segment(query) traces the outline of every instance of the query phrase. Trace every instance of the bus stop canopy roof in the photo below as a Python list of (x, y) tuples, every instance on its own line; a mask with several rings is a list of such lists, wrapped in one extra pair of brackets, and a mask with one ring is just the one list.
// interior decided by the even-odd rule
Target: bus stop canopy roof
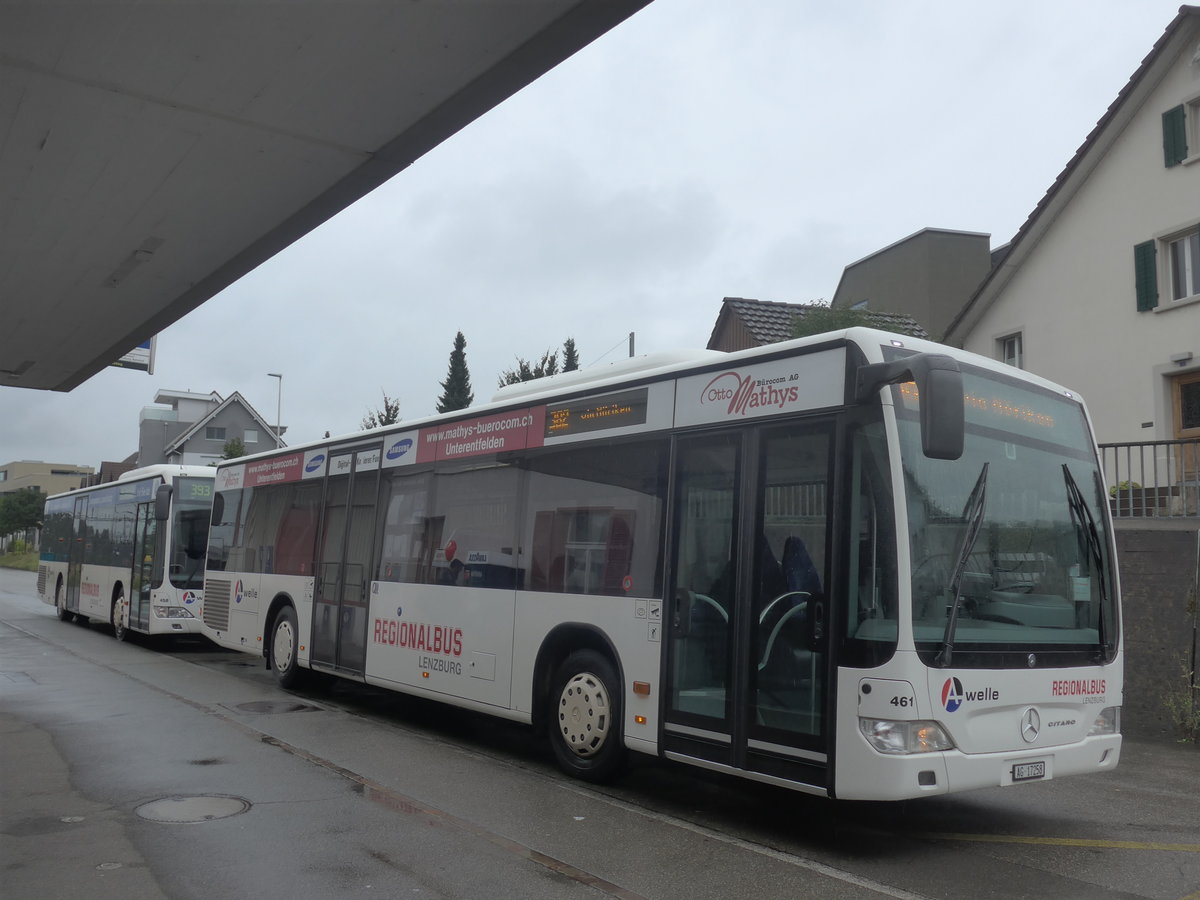
[(408, 166), (417, 158), (645, 5), (650, 0), (495, 0), (491, 2), (265, 2), (235, 0), (219, 3), (17, 0), (0, 5), (0, 385), (68, 391), (195, 308), (250, 270)]

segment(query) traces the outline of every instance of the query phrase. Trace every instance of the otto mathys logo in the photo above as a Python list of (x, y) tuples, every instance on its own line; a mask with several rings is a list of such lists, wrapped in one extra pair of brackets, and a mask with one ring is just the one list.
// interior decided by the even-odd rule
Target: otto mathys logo
[(408, 453), (413, 447), (413, 440), (406, 438), (396, 442), (390, 447), (385, 455), (388, 460), (399, 459)]
[(799, 398), (799, 385), (790, 383), (795, 377), (758, 378), (749, 375), (743, 376), (735, 372), (725, 372), (712, 379), (701, 391), (700, 401), (702, 405), (726, 405), (728, 415), (742, 415), (762, 409), (784, 409), (787, 405), (796, 403)]
[(305, 473), (313, 473), (319, 470), (324, 464), (326, 458), (324, 454), (318, 454), (309, 461), (305, 467)]
[(243, 601), (244, 595), (242, 582), (239, 580), (235, 583), (234, 592), (235, 604), (239, 604)]
[(943, 686), (941, 694), (942, 705), (949, 712), (954, 712), (962, 705), (963, 699), (963, 688), (959, 679), (955, 677), (947, 679)]

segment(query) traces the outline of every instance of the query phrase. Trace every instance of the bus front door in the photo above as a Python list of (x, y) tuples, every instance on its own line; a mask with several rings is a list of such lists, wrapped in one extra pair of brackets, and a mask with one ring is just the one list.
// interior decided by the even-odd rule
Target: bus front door
[(146, 633), (149, 629), (154, 563), (156, 548), (157, 522), (155, 518), (153, 502), (138, 504), (135, 522), (134, 552), (129, 595), (129, 628)]
[(362, 674), (364, 670), (368, 622), (369, 591), (381, 451), (377, 448), (332, 455), (323, 508), (312, 625), (311, 660), (313, 666), (330, 668), (348, 674)]
[(69, 612), (80, 613), (80, 593), (82, 577), (82, 569), (88, 537), (87, 532), (87, 518), (88, 496), (80, 496), (75, 501), (70, 542), (68, 552), (68, 560), (65, 601), (65, 607)]
[(821, 788), (827, 783), (827, 707), (828, 613), (825, 593), (832, 431), (827, 422), (756, 428), (678, 439), (674, 460), (674, 539), (667, 639), (667, 691), (663, 743), (666, 753)]

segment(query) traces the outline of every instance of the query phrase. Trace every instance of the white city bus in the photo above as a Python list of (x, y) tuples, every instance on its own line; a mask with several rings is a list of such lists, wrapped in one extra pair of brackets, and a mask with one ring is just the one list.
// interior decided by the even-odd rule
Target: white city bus
[(623, 363), (502, 389), (491, 405), (221, 464), (217, 472), (202, 631), (220, 645), (262, 655), (286, 688), (315, 670), (545, 727), (563, 769), (595, 781), (614, 773), (628, 749), (834, 798), (899, 799), (1108, 770), (1118, 764), (1122, 687), (1121, 622), (1111, 525), (1087, 413), (1079, 396), (1025, 372), (946, 347), (861, 328), (741, 352)]
[(38, 578), (39, 596), (55, 607), (61, 620), (99, 621), (111, 625), (117, 640), (124, 640), (131, 631), (147, 634), (198, 634), (206, 550), (215, 468), (198, 466), (156, 465), (129, 471), (114, 482), (55, 495), (46, 500)]

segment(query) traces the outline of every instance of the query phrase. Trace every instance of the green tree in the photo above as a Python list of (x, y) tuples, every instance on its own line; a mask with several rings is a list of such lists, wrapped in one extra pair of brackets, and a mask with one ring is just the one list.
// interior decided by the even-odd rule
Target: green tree
[(42, 518), (46, 497), (44, 493), (35, 488), (23, 488), (16, 491), (0, 495), (0, 537), (39, 526)]
[(503, 386), (525, 382), (551, 375), (557, 374), (559, 370), (558, 356), (556, 351), (547, 350), (538, 362), (532, 363), (521, 357), (516, 358), (517, 362), (516, 366), (501, 373), (499, 380), (499, 386)]
[(370, 412), (361, 421), (361, 427), (365, 430), (397, 423), (400, 419), (400, 403), (398, 398), (390, 398), (386, 393), (381, 391), (383, 398), (383, 407)]
[(575, 342), (573, 337), (568, 337), (564, 343), (563, 350), (563, 372), (567, 372), (574, 371), (579, 369), (579, 358)]
[(241, 457), (246, 455), (246, 449), (242, 439), (234, 437), (227, 440), (223, 445), (222, 458), (227, 460)]
[(568, 338), (563, 345), (563, 360), (561, 369), (557, 351), (547, 350), (537, 363), (532, 363), (522, 357), (516, 357), (516, 366), (501, 373), (499, 377), (499, 386), (503, 387), (508, 385), (530, 381), (539, 378), (579, 369), (578, 352), (573, 338)]
[(860, 326), (875, 327), (868, 310), (813, 305), (808, 307), (793, 320), (792, 338), (803, 337)]
[(442, 393), (435, 407), (440, 414), (468, 407), (474, 399), (471, 387), (470, 378), (465, 356), (466, 339), (460, 330), (456, 335), (452, 351), (450, 354), (447, 378), (441, 383)]

